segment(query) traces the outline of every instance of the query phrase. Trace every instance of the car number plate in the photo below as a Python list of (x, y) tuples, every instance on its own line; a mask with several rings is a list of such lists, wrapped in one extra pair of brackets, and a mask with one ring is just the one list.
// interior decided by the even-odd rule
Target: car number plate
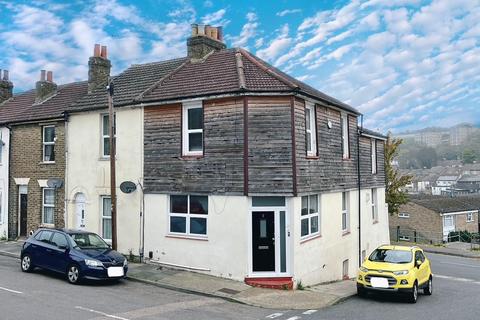
[(372, 277), (370, 281), (372, 286), (372, 287), (381, 288), (387, 288), (389, 287), (388, 282), (389, 281), (385, 278), (377, 277)]
[(119, 277), (124, 275), (124, 272), (123, 267), (109, 267), (107, 270), (108, 276), (111, 277)]

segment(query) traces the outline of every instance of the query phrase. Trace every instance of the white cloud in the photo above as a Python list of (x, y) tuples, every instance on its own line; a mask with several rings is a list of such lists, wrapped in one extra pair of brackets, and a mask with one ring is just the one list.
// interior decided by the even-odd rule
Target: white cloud
[(237, 37), (232, 37), (232, 45), (235, 47), (246, 47), (247, 44), (249, 40), (255, 37), (257, 33), (257, 28), (259, 24), (257, 21), (257, 15), (253, 12), (249, 12), (246, 16), (247, 22), (242, 28), (240, 35), (236, 36)]
[(221, 9), (217, 11), (206, 15), (202, 17), (202, 22), (205, 24), (213, 25), (217, 25), (225, 27), (230, 22), (228, 19), (224, 19), (224, 17), (226, 13), (226, 9)]
[(276, 15), (281, 17), (291, 14), (299, 13), (303, 11), (300, 9), (287, 9), (276, 13)]

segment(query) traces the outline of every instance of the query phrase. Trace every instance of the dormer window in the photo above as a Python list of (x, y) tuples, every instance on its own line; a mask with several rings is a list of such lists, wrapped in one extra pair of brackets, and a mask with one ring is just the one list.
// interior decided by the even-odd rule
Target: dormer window
[(184, 102), (183, 104), (182, 145), (183, 149), (182, 152), (184, 156), (203, 156), (203, 130), (204, 126), (203, 111), (202, 101), (195, 101), (193, 102)]

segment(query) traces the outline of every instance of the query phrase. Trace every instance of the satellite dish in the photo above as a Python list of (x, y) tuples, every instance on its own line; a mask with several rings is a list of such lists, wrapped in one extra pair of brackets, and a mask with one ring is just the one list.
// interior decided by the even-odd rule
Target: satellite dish
[(63, 185), (63, 180), (61, 179), (48, 179), (47, 182), (47, 186), (50, 188), (58, 189), (62, 187)]
[(136, 189), (136, 184), (133, 182), (129, 181), (125, 181), (120, 184), (120, 190), (124, 193), (128, 194), (134, 192)]

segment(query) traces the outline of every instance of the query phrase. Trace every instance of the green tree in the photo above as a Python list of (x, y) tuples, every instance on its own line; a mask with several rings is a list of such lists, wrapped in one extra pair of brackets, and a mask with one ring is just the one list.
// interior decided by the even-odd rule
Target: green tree
[(397, 157), (399, 152), (398, 147), (402, 144), (403, 140), (401, 139), (393, 138), (389, 132), (385, 146), (385, 169), (387, 186), (386, 187), (386, 201), (388, 205), (388, 210), (391, 215), (398, 214), (399, 208), (402, 204), (408, 203), (408, 197), (405, 191), (402, 191), (406, 185), (412, 182), (413, 177), (409, 175), (401, 175), (393, 164)]
[(465, 164), (473, 164), (476, 159), (476, 155), (474, 151), (470, 149), (466, 149), (463, 151), (462, 158), (462, 162)]

